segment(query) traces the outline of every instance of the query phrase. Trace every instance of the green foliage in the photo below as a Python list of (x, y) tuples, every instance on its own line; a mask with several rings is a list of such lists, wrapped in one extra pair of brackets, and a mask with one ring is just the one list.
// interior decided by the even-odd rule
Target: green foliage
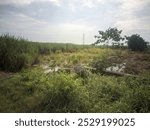
[(134, 80), (136, 79), (131, 78), (127, 77), (129, 78), (125, 78), (126, 85), (128, 88), (128, 90), (126, 90), (124, 98), (122, 98), (122, 101), (127, 103), (130, 108), (130, 112), (138, 112), (136, 113), (150, 112), (150, 86), (149, 82), (150, 80), (146, 81), (148, 82), (143, 82), (144, 80), (139, 78), (139, 79)]
[(90, 95), (90, 101), (92, 104), (91, 112), (119, 112), (119, 111), (123, 112), (122, 107), (121, 107), (117, 109), (116, 108), (117, 105), (124, 106), (126, 105), (122, 103), (120, 105), (121, 98), (123, 97), (124, 93), (125, 89), (126, 91), (126, 87), (124, 83), (125, 82), (120, 82), (120, 79), (114, 78), (116, 77), (112, 77), (97, 75), (93, 75), (89, 80), (88, 84), (88, 88)]
[(120, 78), (108, 76), (94, 75), (93, 76), (89, 78), (88, 84), (87, 87), (89, 92), (90, 102), (92, 103), (91, 106), (90, 112), (150, 112), (150, 93), (149, 84), (141, 83), (141, 81), (137, 79), (129, 78), (126, 77)]
[(7, 81), (3, 81), (0, 85), (0, 98), (4, 100), (0, 100), (0, 112), (53, 112), (88, 112), (89, 108), (89, 104), (88, 100), (89, 96), (86, 87), (82, 85), (82, 80), (79, 78), (74, 74), (59, 73), (54, 75), (48, 75), (44, 74), (42, 70), (37, 68), (36, 69), (28, 70), (22, 72), (11, 79)]
[(38, 47), (35, 45), (21, 38), (16, 38), (13, 36), (7, 35), (4, 35), (0, 36), (0, 69), (2, 70), (16, 72), (20, 70), (25, 67), (29, 66), (34, 63), (38, 56)]
[(96, 69), (94, 72), (99, 73), (103, 73), (103, 70), (110, 66), (110, 64), (106, 58), (104, 58), (100, 59), (94, 60), (91, 62), (91, 66)]
[(147, 47), (147, 42), (145, 42), (145, 40), (139, 35), (135, 34), (127, 38), (128, 40), (128, 48), (132, 50), (133, 51), (144, 51)]
[[(50, 54), (54, 53), (55, 55), (55, 53), (66, 52), (74, 52), (78, 50), (83, 48), (83, 46), (81, 45), (77, 45), (69, 43), (38, 43), (39, 49), (40, 54)], [(85, 48), (89, 48), (91, 46), (87, 45), (86, 44)]]
[(132, 94), (131, 92), (129, 92), (130, 96), (130, 100), (128, 99), (127, 98), (127, 103), (130, 105), (132, 112), (142, 113), (143, 112), (150, 112), (150, 94), (148, 88), (147, 89), (145, 88), (140, 88), (143, 87), (145, 86), (142, 86), (139, 88), (133, 89), (133, 90)]
[(119, 46), (119, 41), (120, 41), (125, 39), (121, 37), (122, 30), (118, 30), (117, 28), (109, 28), (105, 31), (98, 31), (99, 33), (99, 35), (94, 37), (97, 38), (97, 42), (96, 40), (95, 44), (107, 42), (109, 44), (110, 41), (114, 43), (112, 44), (118, 44)]
[[(53, 75), (47, 75), (43, 73), (41, 69), (37, 68), (30, 70), (21, 72), (21, 73), (15, 76), (11, 79), (1, 82), (0, 87), (0, 112), (129, 112), (150, 112), (150, 95), (149, 82), (144, 82), (140, 79), (135, 79), (127, 77), (122, 77), (104, 76), (96, 74), (90, 74), (85, 80), (75, 74), (57, 73)], [(83, 80), (86, 81), (83, 84)]]
[[(22, 38), (17, 38), (14, 36), (10, 36), (9, 34), (5, 34), (0, 36), (0, 69), (6, 71), (17, 72), (21, 70), (23, 68), (30, 66), (35, 63), (39, 61), (38, 60), (39, 55), (43, 54), (45, 55), (58, 53), (63, 52), (73, 52), (83, 47), (80, 45), (69, 44), (55, 43), (45, 43), (31, 42), (26, 40)], [(90, 47), (88, 45), (84, 47), (86, 48)], [(77, 60), (73, 61), (76, 62), (77, 62)]]
[(40, 111), (43, 112), (87, 112), (88, 110), (88, 102), (86, 101), (88, 98), (88, 92), (84, 86), (82, 86), (81, 82), (79, 79), (75, 79), (75, 77), (73, 76), (67, 75), (63, 73), (61, 74), (57, 74), (51, 77), (50, 85), (47, 91), (44, 92), (44, 96), (42, 101), (40, 105), (41, 107)]
[(102, 52), (104, 53), (99, 56), (93, 59), (91, 63), (90, 64), (92, 67), (96, 69), (94, 72), (99, 73), (103, 73), (103, 69), (104, 71), (107, 67), (111, 66), (111, 64), (108, 59), (110, 56), (121, 54), (119, 52), (121, 51), (116, 51), (108, 50), (104, 52)]
[(84, 86), (82, 86), (82, 84), (81, 80), (76, 78), (76, 75), (70, 74), (72, 75), (70, 75), (63, 73), (52, 75), (48, 75), (42, 74), (39, 70), (37, 71), (32, 71), (32, 73), (23, 73), (21, 80), (22, 81), (21, 83), (23, 87), (24, 85), (26, 89), (26, 93), (31, 94), (38, 93), (36, 92), (41, 93), (41, 98), (40, 102), (37, 106), (33, 106), (33, 108), (29, 111), (46, 112), (87, 112), (88, 110), (88, 102), (85, 100), (88, 99), (88, 92)]
[[(150, 78), (143, 78), (119, 77), (104, 75), (100, 73), (87, 73), (82, 66), (78, 66), (74, 72), (67, 73), (63, 72), (58, 72), (47, 74), (45, 74), (43, 69), (39, 65), (39, 67), (24, 69), (20, 72), (15, 74), (9, 79), (1, 80), (0, 76), (0, 112), (128, 112), (150, 112)], [(50, 55), (45, 55), (40, 57), (44, 58), (48, 58), (43, 63), (48, 63), (52, 59), (54, 63), (57, 62), (66, 62), (66, 65), (71, 59), (72, 67), (75, 64), (74, 59), (76, 59), (80, 62), (88, 64), (92, 61), (93, 65), (97, 67), (98, 71), (100, 71), (108, 65), (107, 60), (109, 56), (117, 55), (121, 55), (125, 52), (117, 52), (116, 50), (92, 48), (93, 49), (88, 49), (80, 50), (75, 53), (53, 53)], [(31, 57), (26, 53), (22, 53), (21, 57)], [(148, 73), (143, 77), (149, 77), (149, 73)]]

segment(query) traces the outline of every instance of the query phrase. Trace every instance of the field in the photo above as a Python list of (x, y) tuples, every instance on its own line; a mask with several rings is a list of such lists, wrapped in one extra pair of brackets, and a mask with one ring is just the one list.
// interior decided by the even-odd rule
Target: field
[[(46, 43), (36, 43), (25, 40), (12, 37), (8, 35), (0, 36), (0, 108), (0, 112), (95, 112), (138, 112), (150, 112), (150, 54), (149, 50), (142, 52), (133, 52), (126, 49), (117, 48), (117, 49), (94, 46), (86, 46), (70, 44)], [(121, 75), (104, 72), (108, 67), (123, 63), (126, 65)]]

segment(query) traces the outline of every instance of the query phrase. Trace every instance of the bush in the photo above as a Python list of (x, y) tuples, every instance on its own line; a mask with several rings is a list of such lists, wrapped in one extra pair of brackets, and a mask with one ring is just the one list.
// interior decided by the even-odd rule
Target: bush
[(149, 112), (150, 112), (150, 95), (149, 90), (142, 88), (138, 88), (134, 89), (132, 93), (129, 93), (130, 95), (129, 99), (127, 101), (128, 103), (131, 107), (132, 112), (142, 113)]
[(150, 89), (149, 84), (150, 84), (149, 80), (145, 82), (141, 79), (137, 79), (130, 77), (119, 77), (107, 76), (95, 74), (91, 74), (86, 80), (87, 80), (85, 84), (81, 83), (84, 80), (75, 74), (58, 73), (52, 74), (44, 74), (42, 68), (36, 68), (29, 70), (25, 70), (13, 77), (7, 80), (3, 80), (0, 85), (0, 101), (0, 112), (114, 112), (150, 112)]
[[(61, 74), (56, 74), (51, 76), (44, 82), (48, 82), (45, 85), (46, 89), (44, 90), (43, 91), (43, 96), (41, 102), (37, 108), (36, 108), (38, 112), (88, 112), (88, 108), (89, 104), (88, 99), (88, 92), (84, 86), (82, 86), (82, 80), (81, 82), (78, 78), (77, 80), (74, 75), (70, 75), (63, 73), (59, 73)], [(37, 86), (40, 86), (40, 83), (38, 83), (39, 85)], [(41, 86), (43, 84), (42, 82)]]
[(90, 111), (91, 112), (136, 112), (150, 112), (150, 93), (149, 84), (147, 83), (143, 83), (139, 80), (127, 77), (116, 77), (108, 76), (96, 75), (92, 75), (89, 79), (88, 81), (87, 88), (89, 92), (89, 100), (91, 104)]
[[(90, 112), (114, 112), (119, 111), (124, 112), (121, 108), (117, 110), (113, 108), (116, 104), (117, 105), (120, 100), (124, 94), (125, 89), (125, 85), (122, 81), (122, 83), (118, 83), (118, 82), (117, 78), (113, 77), (104, 76), (100, 75), (95, 75), (94, 73), (89, 79), (88, 83), (87, 88), (89, 92), (89, 94), (91, 106)], [(125, 104), (122, 103), (120, 106)]]
[(132, 35), (132, 36), (128, 38), (128, 48), (132, 50), (133, 51), (144, 51), (147, 47), (147, 42), (145, 42), (145, 40), (139, 35), (136, 34)]
[(103, 73), (103, 72), (106, 68), (110, 66), (110, 64), (107, 59), (108, 58), (105, 57), (101, 58), (95, 59), (90, 63), (92, 67), (96, 69), (95, 72), (98, 73)]

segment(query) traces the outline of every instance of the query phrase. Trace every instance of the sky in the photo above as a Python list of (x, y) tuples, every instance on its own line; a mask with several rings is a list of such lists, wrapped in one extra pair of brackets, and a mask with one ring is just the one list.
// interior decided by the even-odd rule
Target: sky
[(146, 41), (150, 41), (150, 0), (0, 0), (0, 34), (8, 33), (11, 35), (19, 36), (32, 41), (47, 42), (75, 43), (79, 44), (83, 44), (83, 32), (85, 36), (85, 43), (88, 44), (94, 43), (96, 40), (93, 35), (97, 35), (99, 30), (103, 30), (104, 31), (110, 27), (116, 27), (120, 30), (124, 30), (123, 31), (122, 35), (140, 34)]

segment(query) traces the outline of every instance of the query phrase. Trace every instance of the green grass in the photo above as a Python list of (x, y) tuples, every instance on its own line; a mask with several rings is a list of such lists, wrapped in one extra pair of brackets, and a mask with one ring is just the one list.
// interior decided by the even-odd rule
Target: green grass
[[(8, 34), (5, 34), (0, 36), (0, 70), (12, 72), (17, 72), (24, 68), (30, 67), (32, 64), (37, 63), (39, 62), (38, 57), (39, 59), (39, 55), (45, 54), (44, 55), (54, 54), (62, 52), (74, 52), (84, 47), (81, 45), (70, 44), (66, 43), (67, 44), (55, 43), (46, 43), (32, 42), (19, 37), (12, 36)], [(88, 44), (87, 46), (83, 46), (86, 48), (89, 48)]]
[[(10, 78), (0, 78), (0, 112), (129, 112), (150, 112), (150, 87), (149, 70), (140, 74), (138, 78), (109, 76), (98, 72), (94, 73), (89, 71), (82, 75), (77, 72), (69, 72), (71, 73), (63, 72), (45, 74), (43, 69), (42, 69), (41, 65), (47, 65), (51, 67), (59, 66), (64, 67), (73, 67), (79, 64), (83, 64), (88, 66), (97, 65), (100, 69), (106, 64), (105, 61), (108, 57), (113, 56), (124, 56), (130, 53), (126, 50), (115, 49), (91, 47), (82, 48), (82, 46), (69, 45), (70, 50), (63, 50), (66, 46), (65, 44), (61, 45), (36, 43), (30, 42), (22, 39), (18, 39), (5, 35), (0, 37), (0, 46), (3, 48), (0, 48), (0, 69), (7, 71), (15, 71)], [(37, 59), (37, 57), (39, 62), (36, 67), (31, 66)], [(17, 68), (21, 61), (24, 63), (22, 68)], [(23, 56), (21, 60), (17, 57)], [(52, 51), (55, 47), (56, 51)], [(44, 53), (40, 51), (44, 50)]]
[(6, 71), (10, 71), (15, 72), (19, 71), (23, 68), (27, 68), (25, 67), (30, 66), (34, 63), (35, 63), (38, 57), (38, 47), (37, 45), (30, 42), (21, 38), (16, 38), (13, 36), (6, 35), (2, 35), (1, 37), (0, 35), (0, 69)]
[(13, 78), (6, 80), (2, 81), (0, 85), (0, 112), (150, 112), (150, 81), (144, 82), (140, 79), (135, 79), (127, 77), (117, 77), (94, 74), (89, 75), (86, 79), (81, 78), (75, 73), (68, 74), (63, 72), (61, 73), (57, 73), (53, 75), (48, 75), (44, 74), (42, 69), (36, 68), (31, 70), (27, 70), (15, 75)]

